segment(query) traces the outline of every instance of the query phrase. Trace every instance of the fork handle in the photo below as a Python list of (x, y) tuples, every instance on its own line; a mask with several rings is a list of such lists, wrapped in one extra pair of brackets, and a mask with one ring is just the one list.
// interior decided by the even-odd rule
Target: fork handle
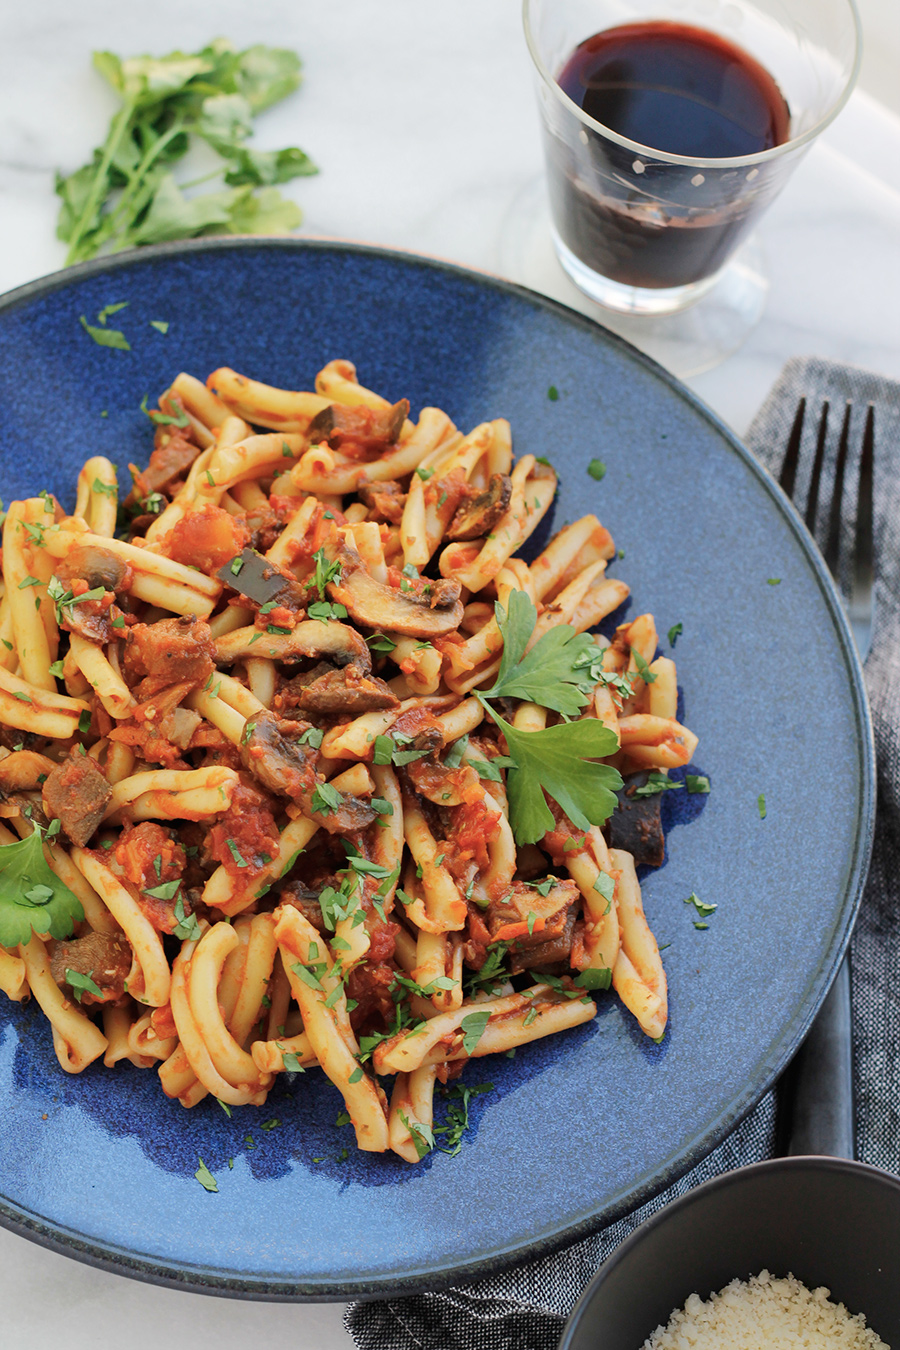
[(788, 1150), (789, 1155), (818, 1154), (852, 1159), (855, 1155), (852, 1064), (850, 973), (848, 956), (843, 960), (833, 984), (795, 1060), (792, 1098), (788, 1106), (790, 1122)]

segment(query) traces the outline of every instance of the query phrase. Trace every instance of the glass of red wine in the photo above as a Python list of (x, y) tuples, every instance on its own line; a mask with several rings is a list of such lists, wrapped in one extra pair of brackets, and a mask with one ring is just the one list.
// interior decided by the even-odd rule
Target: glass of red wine
[(535, 70), (543, 133), (553, 245), (560, 264), (581, 292), (608, 309), (628, 316), (665, 316), (681, 311), (718, 287), (735, 252), (811, 144), (842, 107), (853, 86), (860, 59), (860, 24), (851, 0), (524, 0), (525, 34)]

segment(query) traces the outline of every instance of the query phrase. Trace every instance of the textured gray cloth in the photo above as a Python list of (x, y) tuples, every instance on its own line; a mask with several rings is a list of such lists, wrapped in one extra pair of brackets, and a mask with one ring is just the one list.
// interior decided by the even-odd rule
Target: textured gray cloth
[[(900, 1093), (896, 1069), (900, 1046), (900, 929), (895, 920), (891, 882), (900, 875), (900, 385), (865, 372), (815, 359), (789, 361), (748, 433), (747, 444), (770, 471), (778, 472), (801, 395), (812, 411), (828, 398), (832, 411), (820, 502), (830, 502), (830, 477), (846, 400), (854, 403), (845, 483), (850, 495), (845, 519), (852, 519), (856, 463), (867, 404), (876, 407), (876, 626), (866, 672), (875, 730), (879, 769), (879, 824), (871, 871), (852, 947), (854, 1064), (858, 1156), (866, 1162), (900, 1173)], [(640, 1223), (691, 1188), (721, 1172), (766, 1158), (779, 1151), (776, 1092), (771, 1092), (713, 1153), (672, 1187), (617, 1223), (556, 1255), (478, 1283), (403, 1299), (351, 1304), (344, 1323), (360, 1350), (554, 1350), (569, 1312), (597, 1268)], [(815, 416), (807, 418), (806, 436), (815, 434)], [(800, 473), (811, 461), (804, 444)], [(798, 499), (806, 486), (798, 476)]]

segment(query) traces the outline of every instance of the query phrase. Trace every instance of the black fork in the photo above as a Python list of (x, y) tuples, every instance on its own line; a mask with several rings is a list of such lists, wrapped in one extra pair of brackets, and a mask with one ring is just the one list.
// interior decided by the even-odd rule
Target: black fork
[[(801, 512), (842, 595), (860, 659), (864, 661), (871, 645), (874, 614), (874, 406), (868, 405), (858, 456), (852, 457), (851, 427), (853, 404), (846, 402), (830, 477), (830, 502), (823, 501), (829, 485), (826, 473), (830, 407), (827, 401), (822, 404), (817, 422), (808, 413), (807, 399), (801, 399), (788, 440), (779, 483)], [(849, 957), (846, 958), (804, 1043), (782, 1081), (779, 1094), (788, 1154), (823, 1154), (851, 1158), (855, 1155)], [(798, 498), (798, 473), (812, 455), (804, 504)], [(856, 472), (855, 503), (848, 486)]]

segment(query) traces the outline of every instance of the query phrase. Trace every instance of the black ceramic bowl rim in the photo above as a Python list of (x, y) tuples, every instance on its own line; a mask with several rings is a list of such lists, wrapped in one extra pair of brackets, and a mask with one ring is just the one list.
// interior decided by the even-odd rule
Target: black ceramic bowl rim
[[(710, 1194), (744, 1184), (759, 1175), (781, 1171), (802, 1173), (841, 1172), (850, 1175), (864, 1175), (894, 1191), (900, 1206), (900, 1179), (880, 1168), (848, 1159), (815, 1155), (776, 1158), (724, 1172), (688, 1192), (643, 1222), (601, 1265), (575, 1306), (563, 1330), (557, 1350), (572, 1350), (580, 1323), (608, 1278), (644, 1243), (649, 1235), (692, 1207), (703, 1203)], [(703, 1259), (702, 1255), (698, 1255), (698, 1271)]]

